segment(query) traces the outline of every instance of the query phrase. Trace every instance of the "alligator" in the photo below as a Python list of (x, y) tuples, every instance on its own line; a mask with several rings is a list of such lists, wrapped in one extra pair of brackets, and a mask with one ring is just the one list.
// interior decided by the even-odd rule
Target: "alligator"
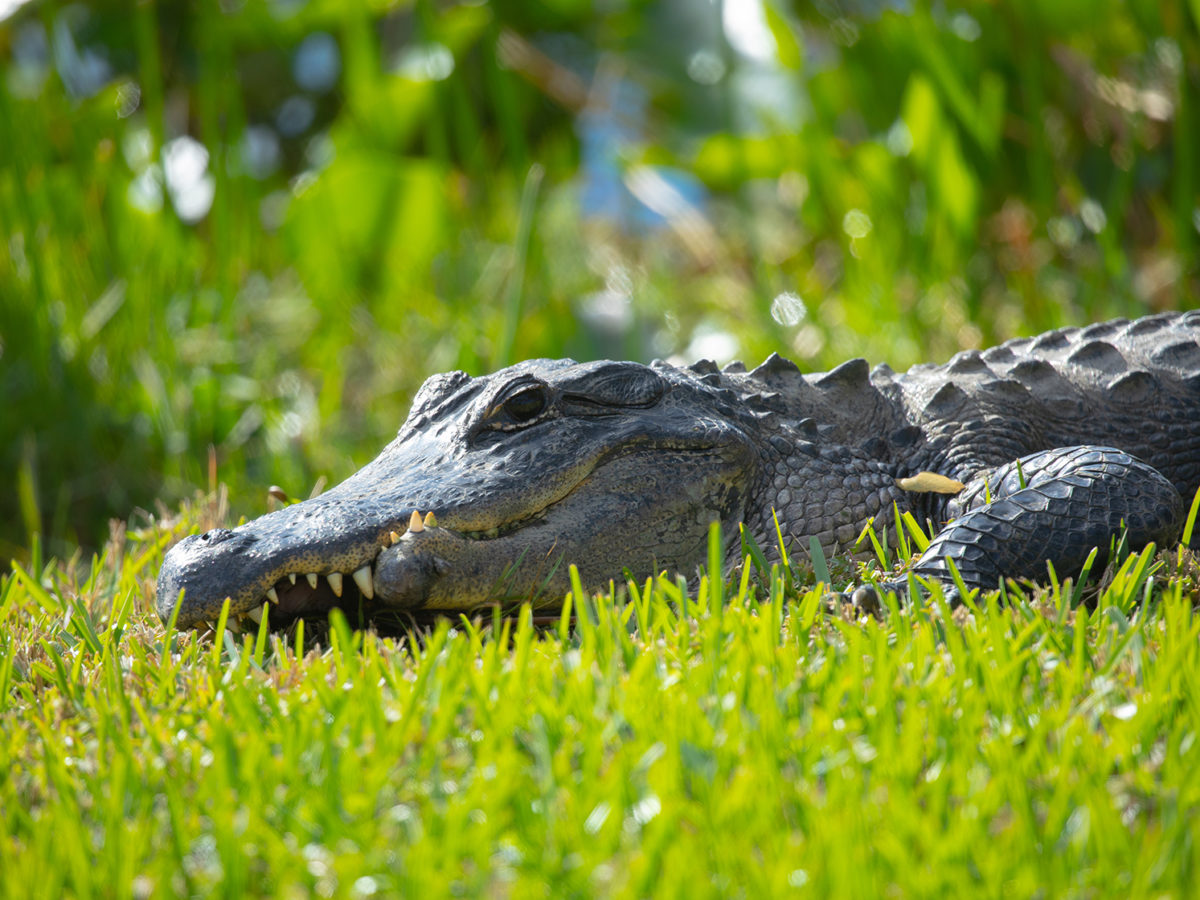
[(1200, 484), (1200, 310), (1068, 328), (959, 354), (943, 365), (919, 365), (901, 374), (856, 358), (822, 374), (806, 374), (777, 354), (749, 372), (743, 364), (714, 365), (535, 359), (478, 378), (459, 371), (432, 376), (420, 388), (398, 436), (371, 462), (333, 489), (239, 526), (186, 537), (167, 553), (159, 575), (156, 606), (162, 619), (190, 627), (216, 618), (228, 597), (231, 615), (261, 619), (262, 604), (270, 603), (271, 622), (343, 608), (464, 611), (524, 599), (546, 608), (562, 604), (573, 563), (585, 585), (598, 587), (668, 571), (694, 575), (706, 558), (710, 525), (720, 522), (727, 568), (742, 563), (743, 532), (763, 548), (810, 550), (814, 538), (826, 555), (851, 552), (868, 524), (892, 536), (896, 514), (907, 511), (938, 531), (911, 571), (951, 586), (956, 573), (967, 588), (996, 588), (1007, 578), (1046, 580), (1048, 561), (1061, 577), (1080, 572), (1094, 547), (1101, 566), (1119, 533), (1132, 549), (1178, 541), (1188, 500)]

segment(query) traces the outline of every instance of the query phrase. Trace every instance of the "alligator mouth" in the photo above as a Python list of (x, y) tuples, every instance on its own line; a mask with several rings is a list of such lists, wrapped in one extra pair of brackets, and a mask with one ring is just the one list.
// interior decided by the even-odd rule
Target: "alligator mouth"
[[(356, 613), (360, 621), (372, 620), (397, 608), (377, 598), (375, 573), (381, 554), (400, 543), (424, 532), (439, 532), (470, 543), (479, 544), (501, 539), (545, 520), (555, 506), (563, 502), (564, 498), (542, 509), (486, 530), (459, 530), (440, 526), (432, 512), (422, 515), (414, 510), (408, 523), (392, 530), (367, 562), (350, 571), (334, 571), (322, 574), (293, 572), (278, 578), (247, 608), (230, 616), (231, 627), (235, 630), (257, 629), (266, 610), (272, 627), (285, 626), (299, 618), (320, 617), (337, 608), (349, 613)], [(428, 614), (437, 615), (438, 609), (428, 609)]]
[[(257, 628), (266, 612), (272, 627), (285, 626), (299, 618), (324, 616), (334, 608), (357, 613), (359, 619), (364, 621), (373, 618), (386, 607), (376, 601), (374, 572), (380, 553), (397, 543), (405, 534), (416, 534), (438, 525), (432, 512), (422, 515), (414, 510), (408, 523), (399, 525), (390, 531), (368, 561), (350, 570), (323, 572), (290, 572), (271, 583), (262, 595), (248, 607), (232, 614), (229, 619), (234, 630)], [(520, 527), (519, 523), (486, 532), (462, 533), (463, 537), (484, 540)]]
[[(423, 532), (438, 531), (467, 542), (484, 543), (506, 537), (544, 519), (555, 504), (522, 517), (485, 530), (459, 530), (440, 527), (433, 512), (422, 515), (414, 509), (407, 524), (400, 524), (390, 530), (365, 563), (344, 571), (314, 572), (290, 572), (274, 580), (257, 599), (235, 603), (226, 626), (235, 631), (257, 629), (266, 611), (272, 628), (285, 627), (299, 618), (322, 617), (335, 607), (355, 616), (360, 621), (374, 620), (396, 608), (376, 597), (375, 573), (381, 554), (404, 540), (409, 541)], [(207, 624), (215, 630), (215, 619), (202, 619), (182, 624)]]
[[(231, 627), (257, 629), (266, 610), (271, 628), (285, 628), (298, 618), (319, 618), (340, 607), (352, 621), (376, 623), (399, 611), (403, 618), (472, 611), (525, 598), (544, 606), (566, 589), (566, 563), (593, 562), (593, 575), (607, 579), (622, 571), (627, 551), (647, 558), (655, 556), (652, 529), (630, 529), (625, 524), (646, 513), (643, 493), (629, 489), (632, 482), (645, 489), (645, 478), (657, 479), (650, 492), (657, 496), (687, 493), (688, 477), (678, 478), (658, 455), (652, 476), (635, 459), (648, 450), (639, 446), (607, 457), (547, 505), (524, 511), (508, 521), (482, 529), (448, 510), (443, 524), (431, 513), (410, 512), (408, 522), (380, 522), (374, 529), (338, 510), (347, 498), (323, 495), (327, 507), (315, 506), (262, 532), (247, 527), (188, 538), (169, 553), (159, 577), (158, 610), (165, 623), (175, 615), (180, 628), (216, 621), (229, 592)], [(303, 534), (307, 522), (320, 520), (330, 506), (360, 537), (331, 552), (320, 548), (328, 536), (309, 543)], [(712, 447), (651, 448), (695, 472), (706, 465), (698, 460), (712, 455)], [(268, 548), (279, 528), (290, 534), (292, 550), (277, 554)]]

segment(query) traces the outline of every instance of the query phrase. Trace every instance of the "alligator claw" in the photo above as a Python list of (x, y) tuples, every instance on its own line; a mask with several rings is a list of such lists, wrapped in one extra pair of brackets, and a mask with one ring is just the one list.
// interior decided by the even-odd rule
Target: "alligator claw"
[[(914, 599), (909, 589), (909, 582), (905, 580), (894, 580), (861, 585), (853, 590), (850, 595), (850, 600), (857, 609), (874, 614), (882, 612), (886, 609), (884, 598), (889, 594), (894, 594), (902, 605)], [(949, 606), (955, 607), (961, 604), (961, 595), (954, 582), (938, 580), (942, 595)], [(919, 599), (923, 596), (919, 591), (915, 598)]]

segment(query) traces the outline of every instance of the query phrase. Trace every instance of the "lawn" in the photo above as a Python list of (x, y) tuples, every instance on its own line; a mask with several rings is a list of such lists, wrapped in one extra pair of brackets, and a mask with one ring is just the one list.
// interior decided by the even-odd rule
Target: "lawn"
[(1108, 572), (1099, 593), (1059, 587), (987, 597), (951, 611), (938, 596), (873, 617), (827, 604), (810, 571), (777, 567), (723, 584), (703, 579), (694, 591), (668, 577), (598, 595), (572, 593), (558, 625), (533, 626), (528, 607), (507, 618), (444, 620), (421, 633), (392, 637), (352, 629), (336, 614), (316, 642), (303, 630), (202, 634), (165, 632), (148, 611), (150, 587), (164, 545), (214, 512), (201, 504), (174, 521), (117, 533), (94, 566), (48, 564), (36, 574), (17, 566), (0, 596), (0, 803), (5, 812), (0, 847), (4, 894), (15, 897), (211, 895), (322, 896), (783, 896), (1187, 896), (1199, 871), (1200, 618), (1194, 609), (1200, 567), (1190, 551), (1134, 554)]
[[(950, 610), (939, 593), (867, 616), (825, 596), (864, 574), (856, 561), (795, 558), (770, 570), (749, 562), (726, 580), (682, 574), (567, 597), (561, 617), (544, 623), (526, 609), (385, 634), (335, 616), (279, 630), (173, 632), (154, 616), (154, 582), (166, 547), (186, 534), (265, 513), (273, 484), (299, 498), (350, 475), (394, 435), (422, 378), (455, 368), (478, 374), (529, 356), (760, 360), (777, 350), (811, 373), (860, 355), (899, 367), (1049, 328), (1196, 305), (1200, 292), (1200, 11), (1195, 2), (919, 3), (655, 2), (273, 2), (64, 4), (38, 1), (0, 11), (0, 560), (0, 896), (307, 896), (1191, 896), (1200, 880), (1200, 565), (1187, 549), (1128, 554), (1090, 585), (1016, 586)], [(903, 551), (867, 571), (908, 562)]]

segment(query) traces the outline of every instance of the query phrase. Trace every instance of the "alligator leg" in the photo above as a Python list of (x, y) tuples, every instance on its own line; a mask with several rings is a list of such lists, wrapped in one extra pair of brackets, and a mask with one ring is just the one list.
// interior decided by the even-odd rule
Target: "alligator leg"
[[(1092, 549), (1099, 548), (1097, 566), (1104, 566), (1111, 542), (1125, 527), (1130, 548), (1140, 549), (1152, 541), (1161, 546), (1177, 541), (1185, 514), (1184, 501), (1174, 486), (1157, 469), (1115, 448), (1084, 445), (1039, 452), (999, 467), (978, 472), (947, 506), (951, 521), (938, 533), (912, 569), (915, 574), (953, 584), (947, 558), (952, 559), (967, 588), (995, 589), (1003, 578), (1045, 579), (1049, 560), (1060, 577), (1078, 575)], [(880, 584), (884, 590), (904, 590), (901, 583)]]

